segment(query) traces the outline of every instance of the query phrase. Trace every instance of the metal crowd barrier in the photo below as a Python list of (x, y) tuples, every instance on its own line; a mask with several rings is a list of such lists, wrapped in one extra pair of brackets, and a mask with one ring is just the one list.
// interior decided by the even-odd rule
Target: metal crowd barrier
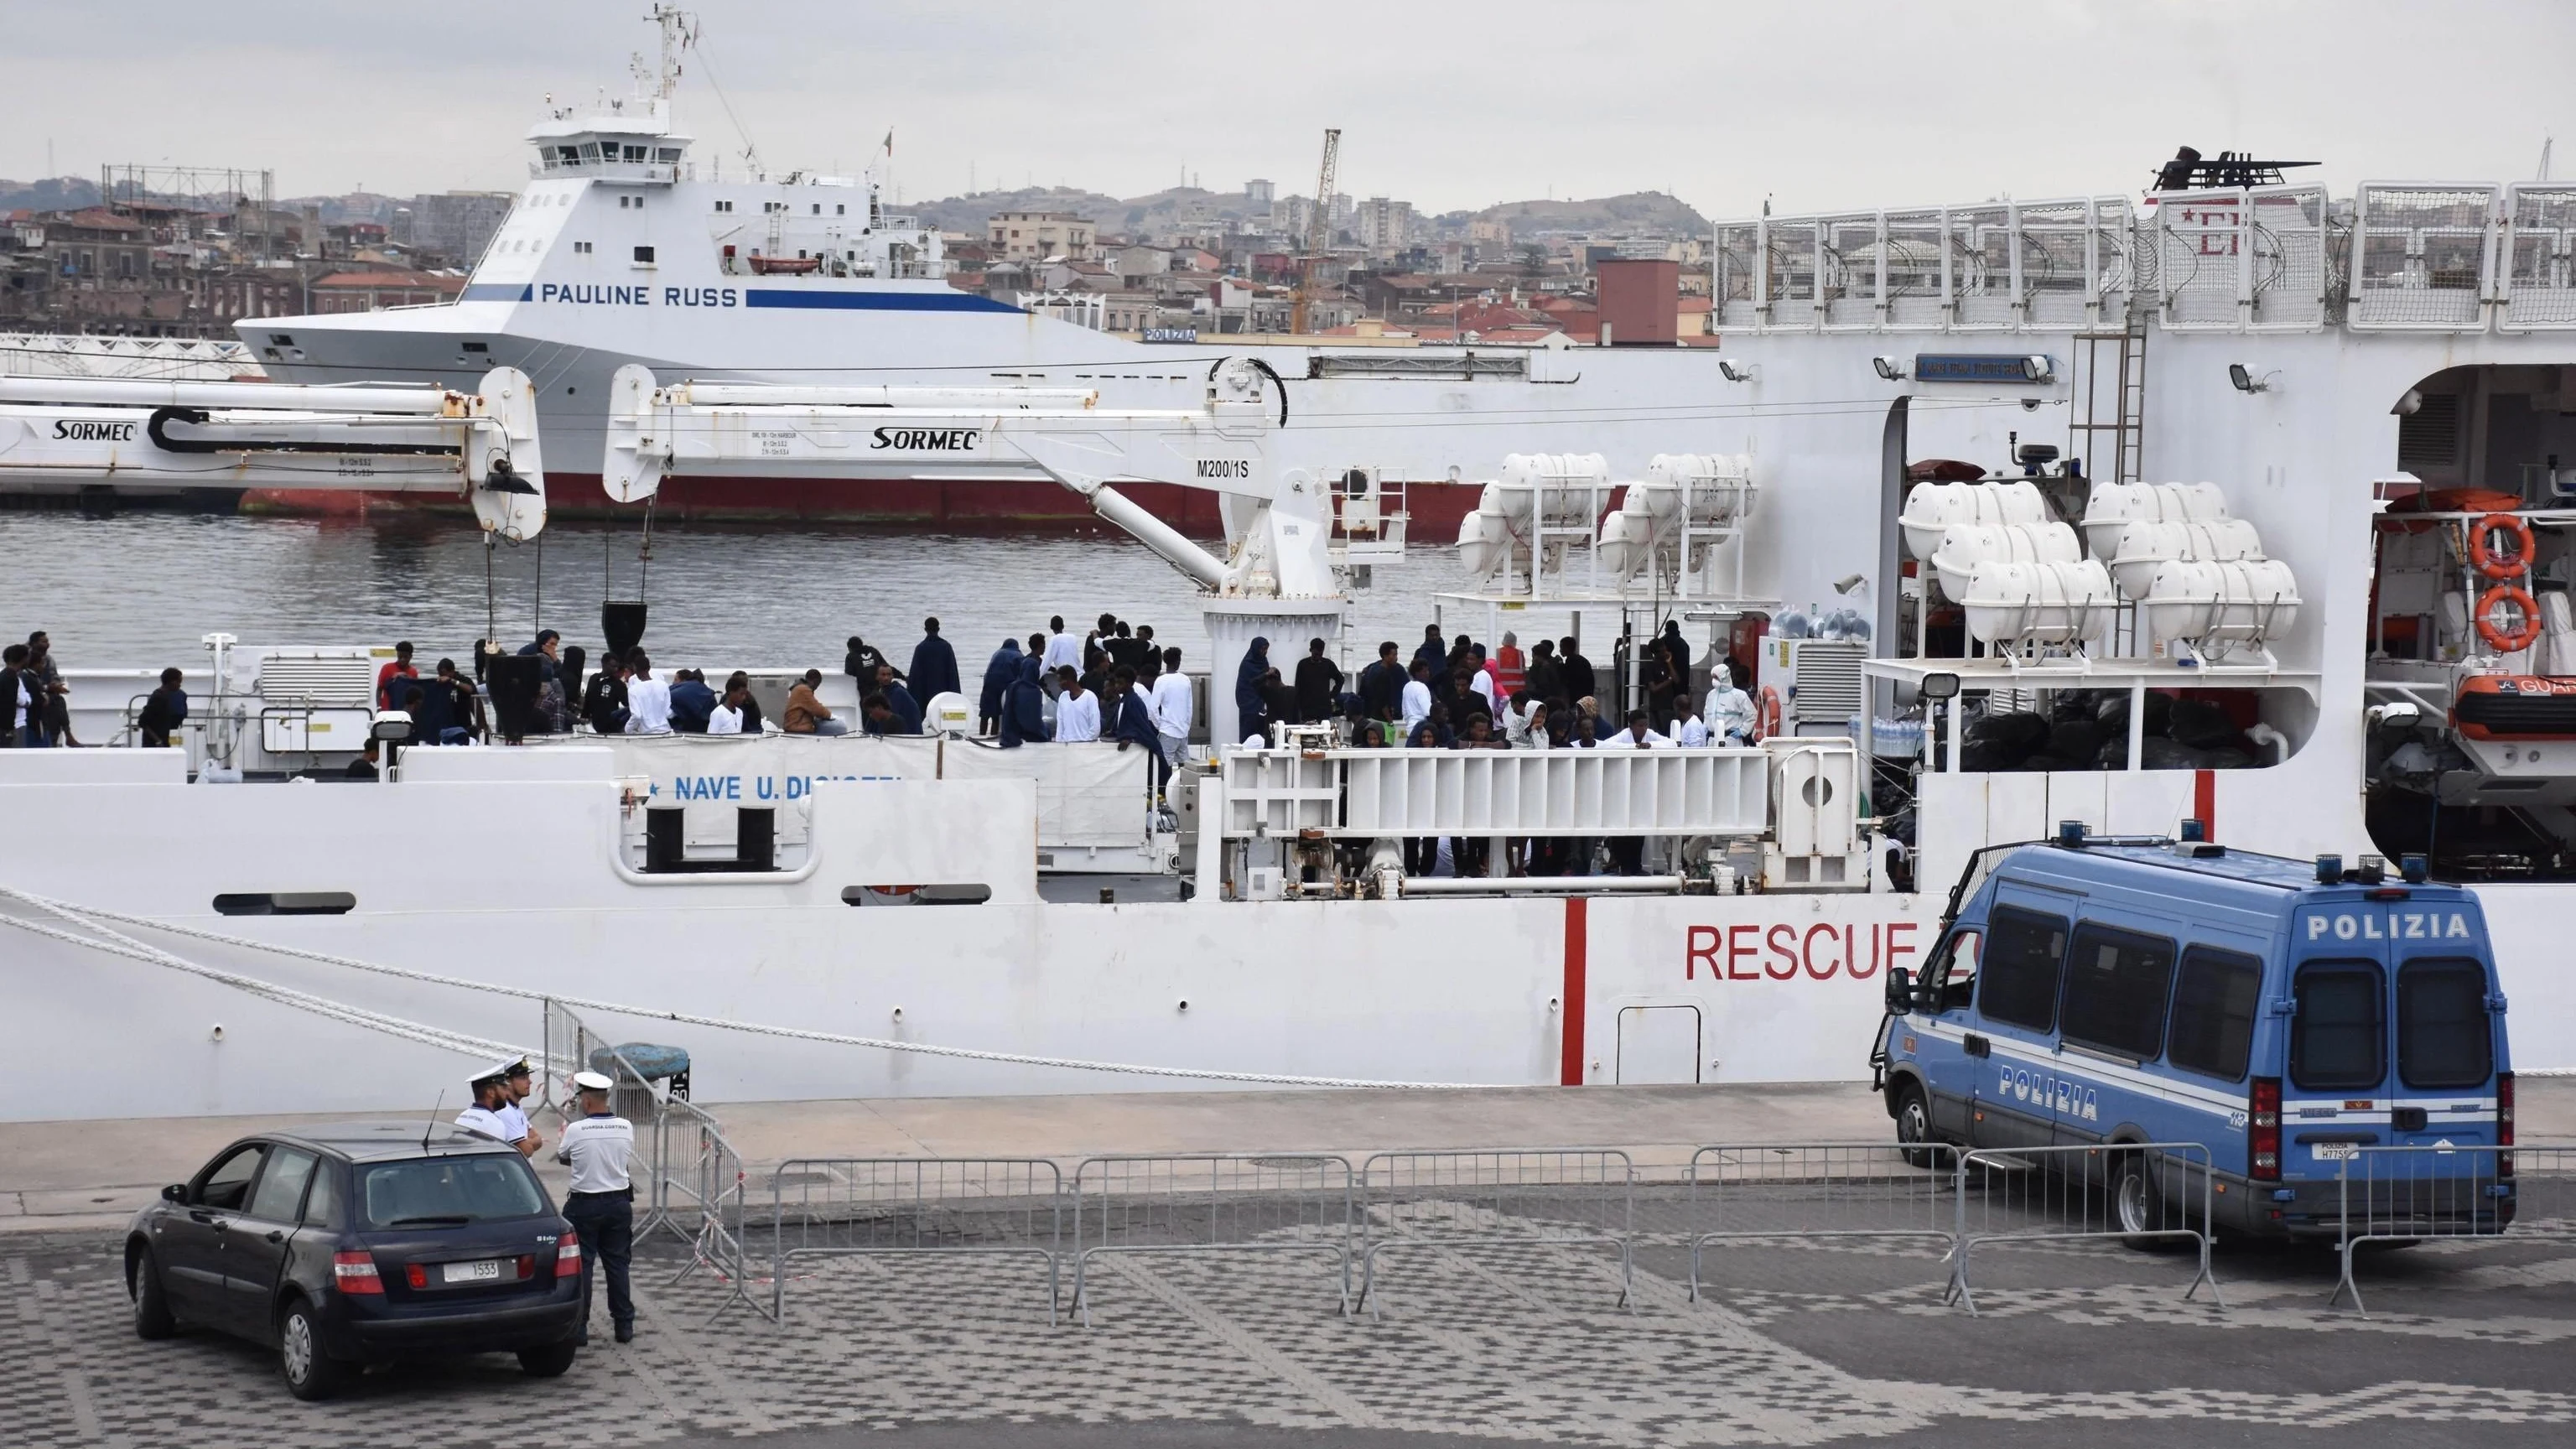
[(1375, 1272), (1379, 1254), (1394, 1247), (1454, 1247), (1464, 1241), (1542, 1245), (1599, 1244), (1614, 1246), (1620, 1255), (1621, 1307), (1633, 1307), (1634, 1167), (1628, 1153), (1614, 1149), (1388, 1151), (1367, 1157), (1362, 1170), (1366, 1208), (1360, 1303), (1375, 1313)]
[(2118, 1238), (2134, 1246), (2157, 1241), (2187, 1241), (2198, 1250), (2198, 1271), (2183, 1297), (2189, 1300), (2205, 1282), (2219, 1308), (2225, 1306), (2213, 1271), (2210, 1226), (2214, 1197), (2210, 1150), (2199, 1143), (2157, 1142), (1975, 1150), (1958, 1159), (1953, 1269), (1948, 1297), (1977, 1312), (1970, 1279), (1973, 1253), (1979, 1245)]
[(1075, 1252), (1074, 1305), (1085, 1326), (1091, 1326), (1087, 1268), (1094, 1255), (1116, 1252), (1331, 1252), (1339, 1260), (1341, 1311), (1350, 1313), (1350, 1271), (1357, 1220), (1352, 1167), (1344, 1156), (1298, 1154), (1189, 1154), (1185, 1155), (1093, 1157), (1077, 1164), (1072, 1185)]
[(2411, 1244), (2433, 1239), (2499, 1237), (2517, 1220), (2563, 1236), (2576, 1227), (2576, 1147), (2354, 1145), (2339, 1166), (2336, 1189), (2340, 1275), (2327, 1306), (2335, 1306), (2349, 1292), (2356, 1309), (2367, 1315), (2354, 1273), (2357, 1250), (2371, 1242)]
[(1060, 1271), (1067, 1211), (1061, 1170), (1048, 1159), (841, 1158), (788, 1160), (771, 1173), (773, 1318), (783, 1321), (789, 1261), (793, 1258), (872, 1255), (1035, 1254), (1047, 1267), (1050, 1326), (1059, 1320)]
[(1708, 1245), (1758, 1241), (1829, 1239), (1915, 1239), (1939, 1242), (1955, 1286), (1959, 1265), (1959, 1150), (1946, 1144), (1811, 1144), (1735, 1144), (1702, 1146), (1692, 1156), (1685, 1181), (1689, 1211), (1689, 1299), (1699, 1300), (1703, 1251)]
[[(772, 1314), (750, 1294), (750, 1258), (746, 1244), (747, 1174), (742, 1160), (712, 1117), (683, 1099), (673, 1098), (663, 1103), (663, 1112), (656, 1126), (655, 1180), (656, 1220), (691, 1241), (691, 1261), (666, 1282), (676, 1285), (703, 1268), (715, 1272), (727, 1286), (727, 1294), (710, 1316), (710, 1322), (739, 1302), (768, 1317)], [(683, 1219), (693, 1213), (697, 1220), (693, 1233), (683, 1226)]]

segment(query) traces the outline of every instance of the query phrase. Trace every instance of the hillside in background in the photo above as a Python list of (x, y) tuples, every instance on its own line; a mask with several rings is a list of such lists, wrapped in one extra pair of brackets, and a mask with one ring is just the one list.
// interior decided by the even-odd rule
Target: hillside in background
[(1635, 231), (1682, 235), (1707, 234), (1711, 224), (1691, 207), (1672, 196), (1658, 192), (1634, 192), (1617, 196), (1584, 200), (1526, 200), (1503, 203), (1473, 214), (1476, 220), (1499, 221), (1509, 225), (1516, 237), (1550, 233)]
[(0, 213), (21, 209), (39, 211), (83, 208), (95, 205), (100, 197), (95, 180), (74, 175), (27, 182), (0, 178)]

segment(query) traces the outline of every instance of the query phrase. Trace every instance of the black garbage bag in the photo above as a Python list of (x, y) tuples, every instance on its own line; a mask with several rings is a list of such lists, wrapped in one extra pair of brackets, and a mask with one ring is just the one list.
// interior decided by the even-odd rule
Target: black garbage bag
[[(2128, 731), (2129, 695), (2126, 691), (2101, 691), (2096, 712), (2097, 724), (2106, 736), (2125, 737)], [(2150, 736), (2165, 735), (2171, 720), (2172, 697), (2150, 691), (2146, 697), (2145, 733)]]
[(2150, 734), (2141, 743), (2141, 766), (2146, 769), (2196, 769), (2201, 767), (2199, 753), (2164, 737)]
[(2251, 767), (2254, 762), (2254, 754), (2244, 749), (2230, 745), (2198, 751), (2200, 769), (2238, 769)]
[(2079, 769), (2094, 769), (2102, 741), (2101, 732), (2088, 716), (2076, 719), (2062, 719), (2053, 726), (2045, 749), (2046, 753), (2071, 763), (2060, 768)]
[(2175, 742), (2196, 750), (2208, 750), (2227, 746), (2238, 738), (2240, 732), (2224, 710), (2215, 703), (2203, 700), (2179, 699), (2173, 702), (2168, 726), (2163, 732)]
[(2022, 768), (2023, 762), (2047, 743), (2050, 727), (2045, 719), (2035, 714), (2020, 712), (1983, 716), (1967, 725), (1962, 742), (1962, 768), (1971, 771), (2008, 771)]

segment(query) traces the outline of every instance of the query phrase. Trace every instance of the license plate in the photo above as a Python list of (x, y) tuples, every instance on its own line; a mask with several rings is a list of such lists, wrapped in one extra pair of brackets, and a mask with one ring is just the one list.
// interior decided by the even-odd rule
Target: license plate
[(2321, 1162), (2338, 1162), (2356, 1159), (2359, 1155), (2356, 1144), (2343, 1144), (2328, 1143), (2314, 1145), (2314, 1159)]
[(502, 1265), (497, 1259), (465, 1262), (451, 1262), (443, 1265), (443, 1282), (450, 1284), (484, 1281), (498, 1281)]

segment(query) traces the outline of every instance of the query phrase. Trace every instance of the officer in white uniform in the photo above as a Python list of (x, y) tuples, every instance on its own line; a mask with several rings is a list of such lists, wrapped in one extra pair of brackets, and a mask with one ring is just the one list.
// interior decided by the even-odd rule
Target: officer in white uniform
[(555, 1158), (572, 1167), (572, 1181), (563, 1212), (584, 1249), (582, 1283), (584, 1312), (576, 1342), (586, 1344), (595, 1264), (605, 1271), (609, 1306), (617, 1343), (632, 1341), (634, 1316), (629, 1280), (633, 1231), (633, 1188), (628, 1170), (636, 1139), (633, 1124), (610, 1111), (611, 1078), (597, 1072), (583, 1071), (573, 1076), (583, 1115), (566, 1125)]
[(522, 1105), (532, 1093), (532, 1070), (524, 1057), (510, 1065), (503, 1085), (507, 1101), (496, 1113), (507, 1135), (503, 1139), (516, 1145), (524, 1156), (531, 1156), (544, 1145), (543, 1138), (534, 1130)]
[(525, 1132), (524, 1119), (518, 1132), (514, 1133), (501, 1112), (509, 1104), (507, 1080), (514, 1063), (496, 1063), (469, 1083), (474, 1100), (472, 1105), (462, 1111), (455, 1120), (456, 1125), (500, 1141), (515, 1143)]

